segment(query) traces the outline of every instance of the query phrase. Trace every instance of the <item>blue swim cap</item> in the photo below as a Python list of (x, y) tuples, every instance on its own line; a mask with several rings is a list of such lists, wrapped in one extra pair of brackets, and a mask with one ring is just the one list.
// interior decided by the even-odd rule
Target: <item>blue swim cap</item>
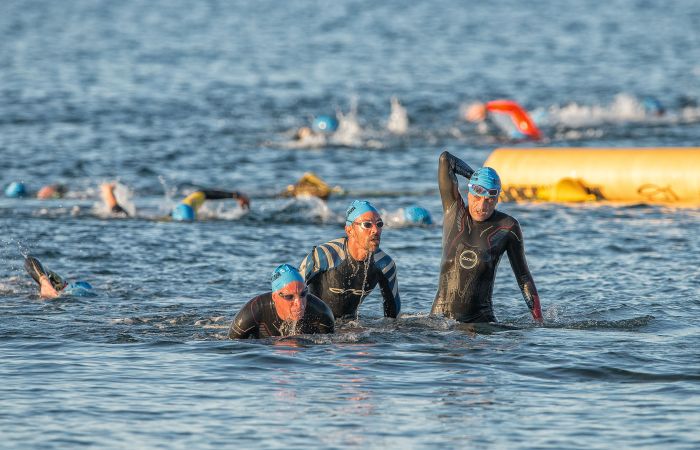
[(367, 201), (363, 200), (354, 200), (347, 209), (346, 214), (346, 225), (350, 225), (360, 216), (370, 211), (379, 214), (379, 213), (373, 205)]
[(327, 115), (319, 115), (313, 120), (312, 128), (317, 132), (329, 133), (334, 132), (337, 130), (339, 124), (337, 119), (335, 117)]
[[(469, 191), (472, 195), (494, 197), (498, 196), (501, 190), (501, 183), (500, 178), (496, 171), (489, 167), (482, 167), (473, 173), (468, 183)], [(473, 185), (479, 186), (484, 189), (473, 188)], [(488, 190), (484, 193), (483, 189)]]
[(196, 215), (194, 210), (191, 206), (181, 203), (174, 208), (171, 215), (173, 220), (180, 221), (191, 221), (195, 220)]
[(5, 195), (8, 197), (15, 198), (22, 197), (26, 195), (26, 190), (24, 184), (20, 182), (12, 182), (6, 187), (5, 191)]
[(432, 225), (432, 219), (429, 211), (422, 207), (413, 205), (405, 208), (404, 213), (405, 218), (408, 222), (416, 224), (427, 225)]
[(271, 286), (273, 292), (280, 290), (289, 283), (297, 281), (304, 283), (305, 281), (299, 271), (294, 267), (288, 264), (282, 264), (273, 271), (271, 278)]
[(72, 283), (69, 285), (73, 288), (91, 289), (93, 288), (91, 284), (87, 282), (83, 281), (78, 281), (73, 283)]
[(642, 104), (646, 113), (654, 115), (659, 116), (663, 115), (665, 113), (665, 109), (662, 104), (659, 100), (653, 97), (645, 97), (642, 102)]

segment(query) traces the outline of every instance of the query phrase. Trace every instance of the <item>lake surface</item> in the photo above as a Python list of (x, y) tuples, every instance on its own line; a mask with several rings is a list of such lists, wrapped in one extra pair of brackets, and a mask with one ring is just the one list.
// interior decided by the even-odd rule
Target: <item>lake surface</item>
[[(428, 313), (435, 294), (441, 253), (441, 210), (435, 177), (439, 154), (446, 149), (478, 167), (500, 143), (464, 121), (459, 112), (472, 101), (503, 97), (517, 100), (540, 118), (548, 147), (697, 146), (700, 140), (700, 5), (697, 1), (479, 2), (282, 2), (80, 1), (5, 1), (0, 19), (0, 185), (22, 180), (32, 192), (49, 183), (66, 183), (70, 192), (62, 200), (0, 199), (0, 436), (3, 448), (602, 448), (697, 448), (700, 443), (700, 239), (700, 209), (642, 205), (503, 203), (498, 208), (518, 218), (523, 228), (528, 261), (540, 293), (546, 325), (535, 327), (506, 260), (500, 266), (493, 300), (501, 325), (475, 331)], [(381, 247), (395, 259), (403, 307), (399, 320), (384, 319), (378, 289), (362, 304), (359, 320), (341, 325), (336, 335), (239, 342), (225, 339), (230, 320), (246, 301), (269, 288), (269, 273), (280, 263), (298, 264), (314, 245), (341, 236), (344, 210), (353, 198), (369, 198), (387, 220)], [(240, 190), (251, 196), (252, 211), (242, 211), (235, 202), (208, 202), (198, 223), (162, 221), (175, 202), (198, 186)], [(42, 300), (22, 264), (27, 252), (69, 279), (90, 281), (96, 296)], [(329, 200), (277, 198), (279, 192), (309, 170), (348, 192)], [(341, 137), (306, 145), (293, 140), (294, 131), (317, 115), (339, 112), (347, 128)], [(99, 183), (118, 179), (120, 197), (136, 215), (130, 219), (111, 218), (99, 205)], [(402, 219), (402, 209), (415, 203), (428, 208), (439, 225), (413, 228)], [(387, 130), (392, 96), (407, 110), (409, 125), (403, 134)], [(643, 111), (647, 96), (662, 101), (667, 113), (659, 118)]]

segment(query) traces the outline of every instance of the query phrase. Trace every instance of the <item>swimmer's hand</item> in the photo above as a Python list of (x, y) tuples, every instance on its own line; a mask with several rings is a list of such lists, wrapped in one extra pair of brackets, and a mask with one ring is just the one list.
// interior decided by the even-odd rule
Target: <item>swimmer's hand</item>
[(45, 298), (55, 298), (59, 296), (59, 292), (55, 289), (47, 276), (42, 274), (39, 279), (40, 285), (40, 297)]
[(237, 199), (239, 204), (242, 209), (250, 209), (250, 199), (245, 195), (241, 194), (237, 194), (236, 199)]
[(128, 212), (118, 204), (114, 204), (116, 205), (112, 206), (111, 211), (114, 214), (122, 214), (126, 216), (129, 216)]

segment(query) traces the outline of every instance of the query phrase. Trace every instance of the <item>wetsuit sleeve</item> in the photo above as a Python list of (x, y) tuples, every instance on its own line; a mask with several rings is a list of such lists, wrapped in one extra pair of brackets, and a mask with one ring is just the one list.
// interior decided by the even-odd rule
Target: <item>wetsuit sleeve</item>
[(254, 307), (254, 299), (245, 304), (234, 318), (230, 326), (228, 334), (229, 339), (245, 339), (255, 335), (259, 326), (259, 322), (256, 318)]
[(448, 209), (461, 197), (458, 190), (458, 181), (456, 175), (461, 175), (469, 179), (474, 172), (472, 168), (463, 161), (445, 150), (440, 156), (438, 174), (438, 183), (444, 211)]
[(379, 284), (383, 299), (384, 313), (385, 317), (395, 318), (400, 314), (401, 304), (398, 285), (396, 265), (392, 259), (387, 255), (383, 253), (383, 257), (376, 262), (377, 266), (380, 271), (379, 280)]
[(229, 199), (231, 198), (238, 199), (242, 197), (241, 193), (237, 191), (208, 190), (201, 190), (206, 200), (210, 200)]
[(507, 252), (512, 269), (525, 301), (534, 319), (540, 322), (542, 321), (542, 315), (539, 296), (532, 276), (528, 267), (524, 252), (524, 248), (522, 232), (517, 220), (511, 231), (511, 237), (507, 248)]
[(319, 264), (315, 263), (318, 261), (317, 251), (318, 251), (317, 247), (314, 247), (311, 252), (307, 255), (301, 263), (299, 267), (299, 273), (303, 276), (306, 283), (308, 284), (311, 279), (317, 275), (320, 271)]
[(325, 308), (323, 312), (319, 318), (316, 326), (318, 334), (331, 334), (335, 332), (334, 326), (335, 322), (333, 314), (330, 308), (324, 303)]

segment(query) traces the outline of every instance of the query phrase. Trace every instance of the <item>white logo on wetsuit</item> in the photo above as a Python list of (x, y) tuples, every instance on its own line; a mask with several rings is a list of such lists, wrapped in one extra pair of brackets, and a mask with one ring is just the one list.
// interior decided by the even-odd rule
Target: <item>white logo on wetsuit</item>
[(355, 289), (350, 289), (334, 288), (330, 287), (329, 290), (334, 293), (338, 294), (353, 293), (351, 294), (356, 295), (363, 296), (369, 294), (372, 290), (366, 291)]
[(466, 269), (470, 269), (476, 266), (478, 262), (478, 256), (474, 251), (470, 250), (465, 250), (460, 254), (459, 259), (459, 263), (462, 268)]

